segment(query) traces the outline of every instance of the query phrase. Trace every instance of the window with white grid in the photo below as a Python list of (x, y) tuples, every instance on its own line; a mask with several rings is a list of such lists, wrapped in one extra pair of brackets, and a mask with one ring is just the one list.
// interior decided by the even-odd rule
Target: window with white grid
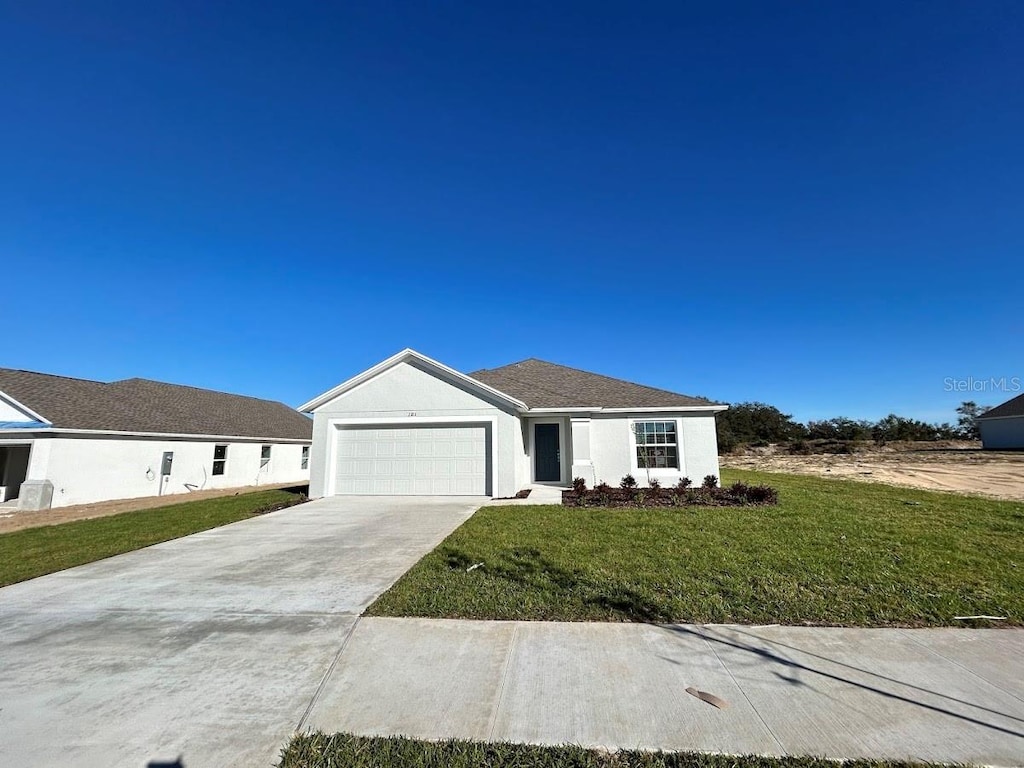
[(679, 469), (676, 421), (645, 421), (635, 422), (633, 426), (636, 440), (637, 466), (642, 469), (666, 468)]

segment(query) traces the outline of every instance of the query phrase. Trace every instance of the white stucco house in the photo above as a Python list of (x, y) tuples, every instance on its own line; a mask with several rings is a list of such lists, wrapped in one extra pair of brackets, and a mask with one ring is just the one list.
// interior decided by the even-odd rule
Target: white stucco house
[(408, 348), (298, 407), (314, 416), (310, 496), (319, 497), (343, 494), (405, 494), (510, 496), (537, 483), (568, 487), (574, 477), (584, 477), (589, 487), (603, 480), (614, 486), (629, 472), (644, 486), (649, 476), (670, 485), (685, 475), (698, 484), (706, 475), (719, 475), (715, 414), (727, 406), (535, 359), (466, 375)]
[(1024, 449), (1024, 393), (988, 411), (978, 418), (978, 423), (984, 450), (1011, 450)]
[(194, 490), (308, 482), (312, 421), (283, 403), (142, 379), (132, 379), (106, 383), (0, 367), (0, 504), (27, 511), (114, 499), (186, 493)]

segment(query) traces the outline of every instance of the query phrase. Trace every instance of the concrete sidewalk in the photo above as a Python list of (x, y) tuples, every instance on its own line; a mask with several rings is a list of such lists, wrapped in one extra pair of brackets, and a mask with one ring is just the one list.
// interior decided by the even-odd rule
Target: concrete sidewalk
[[(333, 671), (321, 689), (301, 727), (364, 734), (401, 734), (432, 739), (448, 737), (555, 744), (572, 743), (592, 746), (773, 754), (812, 754), (838, 758), (864, 757), (977, 763), (1007, 766), (1024, 764), (1024, 630), (928, 629), (924, 630), (509, 622), (365, 618), (360, 619)], [(686, 693), (691, 686), (725, 699), (729, 708), (718, 709)]]

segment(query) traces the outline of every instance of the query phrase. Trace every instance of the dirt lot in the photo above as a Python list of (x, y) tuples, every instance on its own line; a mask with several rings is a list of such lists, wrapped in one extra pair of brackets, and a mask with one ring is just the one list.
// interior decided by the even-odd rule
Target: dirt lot
[(108, 516), (128, 512), (161, 507), (193, 501), (268, 489), (294, 487), (294, 483), (284, 484), (200, 491), (192, 493), (107, 501), (90, 504), (70, 506), (36, 512), (20, 512), (16, 510), (0, 507), (0, 534), (22, 529), (55, 524), (91, 518)]
[(721, 456), (721, 466), (758, 470), (845, 478), (932, 490), (963, 493), (1019, 501), (1024, 500), (1024, 452), (1005, 452), (981, 451), (979, 444), (950, 442), (938, 445), (933, 443), (892, 444), (887, 446), (858, 445), (854, 454), (838, 454), (790, 455), (784, 447), (749, 448), (745, 454)]

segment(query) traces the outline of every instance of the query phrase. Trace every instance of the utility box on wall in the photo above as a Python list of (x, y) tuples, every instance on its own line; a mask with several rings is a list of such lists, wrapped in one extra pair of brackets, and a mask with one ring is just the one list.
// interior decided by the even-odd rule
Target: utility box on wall
[(173, 460), (173, 452), (168, 451), (163, 453), (161, 465), (161, 475), (165, 477), (171, 475)]

